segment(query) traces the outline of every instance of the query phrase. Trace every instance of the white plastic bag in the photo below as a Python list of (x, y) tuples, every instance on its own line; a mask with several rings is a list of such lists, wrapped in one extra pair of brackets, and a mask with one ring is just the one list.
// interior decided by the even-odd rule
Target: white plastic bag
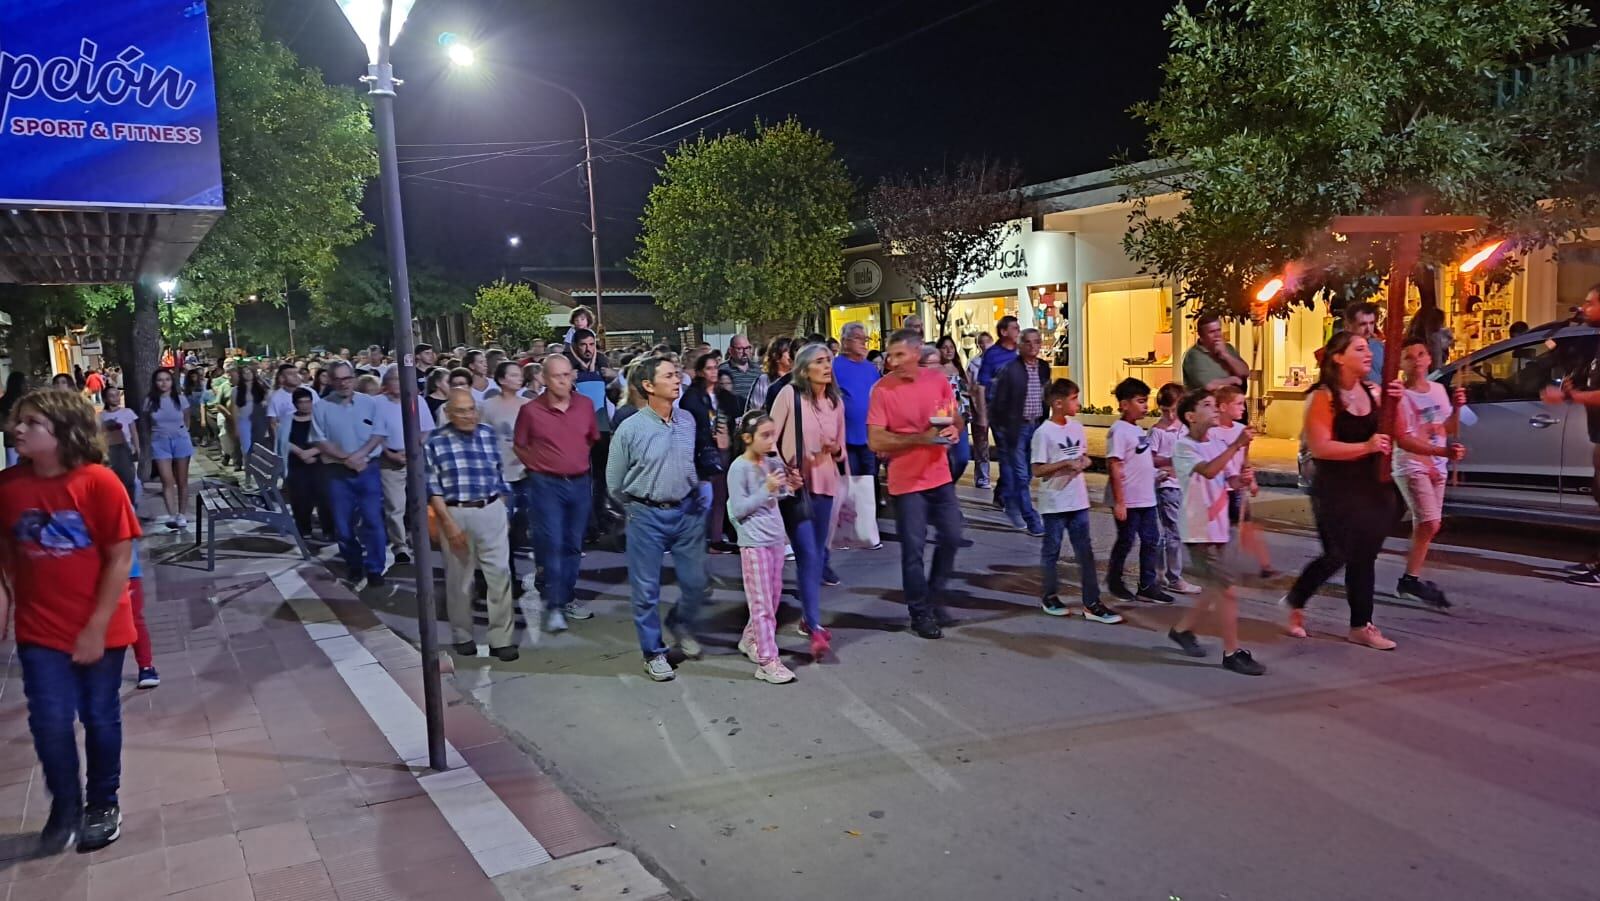
[(830, 546), (839, 549), (865, 549), (877, 547), (881, 542), (876, 514), (875, 478), (871, 476), (849, 476), (846, 480), (846, 490), (836, 506), (834, 533)]

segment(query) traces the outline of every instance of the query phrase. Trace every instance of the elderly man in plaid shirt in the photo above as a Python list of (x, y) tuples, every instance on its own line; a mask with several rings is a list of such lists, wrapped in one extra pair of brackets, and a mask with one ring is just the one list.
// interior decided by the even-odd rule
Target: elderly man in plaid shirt
[(503, 662), (515, 661), (519, 655), (514, 636), (507, 501), (511, 490), (503, 478), (497, 437), (493, 429), (479, 422), (477, 406), (468, 388), (452, 389), (443, 410), (448, 424), (434, 431), (425, 442), (424, 454), (429, 476), (429, 504), (436, 518), (444, 547), (447, 610), (456, 654), (475, 657), (478, 648), (473, 637), (472, 603), (475, 571), (482, 570), (487, 584), (488, 642), (490, 653)]

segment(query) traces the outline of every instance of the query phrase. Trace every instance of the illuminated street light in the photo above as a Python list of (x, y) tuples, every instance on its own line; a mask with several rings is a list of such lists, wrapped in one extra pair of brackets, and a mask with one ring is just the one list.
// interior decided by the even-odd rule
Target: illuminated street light
[(522, 240), (520, 236), (515, 234), (508, 236), (507, 241), (508, 246), (515, 248), (520, 247)]
[(1476, 252), (1459, 266), (1459, 271), (1463, 273), (1470, 273), (1487, 261), (1506, 243), (1503, 239), (1487, 245)]
[(472, 67), (476, 62), (476, 53), (470, 46), (456, 41), (447, 48), (447, 56), (452, 64), (462, 67)]
[(169, 278), (158, 283), (158, 286), (163, 293), (169, 295), (173, 294), (177, 286), (177, 281)]

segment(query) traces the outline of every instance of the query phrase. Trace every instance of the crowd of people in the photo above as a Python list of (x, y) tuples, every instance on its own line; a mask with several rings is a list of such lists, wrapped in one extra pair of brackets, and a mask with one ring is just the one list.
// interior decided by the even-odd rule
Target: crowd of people
[[(787, 559), (794, 559), (799, 631), (816, 660), (833, 653), (823, 589), (842, 583), (830, 560), (836, 546), (878, 549), (877, 510), (891, 508), (900, 547), (901, 585), (912, 634), (936, 640), (955, 622), (945, 605), (965, 522), (954, 485), (970, 464), (1013, 526), (1039, 539), (1041, 610), (1114, 625), (1124, 618), (1102, 598), (1089, 527), (1088, 451), (1078, 386), (1039, 360), (1040, 335), (1006, 316), (965, 363), (952, 340), (926, 346), (919, 322), (909, 320), (875, 352), (861, 323), (846, 324), (838, 337), (773, 338), (759, 355), (744, 335), (726, 348), (631, 347), (614, 361), (599, 349), (591, 315), (579, 309), (561, 342), (518, 349), (414, 346), (430, 540), (441, 547), (453, 653), (478, 655), (472, 608), (480, 579), (488, 610), (487, 649), (498, 661), (516, 660), (515, 598), (536, 588), (546, 630), (593, 617), (575, 593), (585, 543), (620, 539), (626, 552), (631, 611), (647, 675), (660, 682), (675, 678), (669, 646), (687, 660), (703, 655), (697, 632), (708, 593), (707, 554), (738, 552), (750, 616), (737, 644), (765, 683), (796, 681), (780, 658), (777, 627)], [(40, 850), (103, 848), (119, 835), (120, 688), (125, 652), (134, 650), (139, 689), (160, 685), (143, 620), (136, 462), (147, 454), (161, 483), (167, 529), (185, 529), (189, 462), (198, 446), (215, 443), (234, 467), (270, 442), (300, 531), (336, 541), (353, 590), (382, 583), (390, 566), (411, 563), (399, 366), (378, 347), (305, 359), (205, 365), (190, 359), (157, 369), (138, 409), (128, 409), (116, 370), (60, 377), (38, 390), (13, 373), (0, 400), (9, 465), (0, 480), (0, 625), (13, 621), (34, 743), (53, 802)], [(1221, 639), (1225, 669), (1250, 676), (1266, 672), (1237, 637), (1237, 587), (1276, 574), (1250, 508), (1257, 490), (1240, 362), (1215, 319), (1203, 316), (1182, 385), (1123, 380), (1113, 391), (1120, 415), (1106, 437), (1107, 493), (1117, 532), (1103, 584), (1117, 602), (1175, 603), (1177, 594), (1197, 597), (1167, 635), (1188, 656), (1208, 656), (1195, 631), (1208, 618)], [(1332, 574), (1344, 569), (1351, 643), (1384, 651), (1396, 647), (1372, 622), (1377, 556), (1397, 517), (1382, 461), (1413, 516), (1412, 546), (1396, 591), (1442, 608), (1450, 601), (1420, 574), (1438, 525), (1448, 463), (1464, 457), (1455, 429), (1471, 419), (1464, 394), (1428, 380), (1439, 342), (1424, 329), (1398, 347), (1402, 379), (1380, 385), (1374, 310), (1356, 306), (1319, 354), (1320, 375), (1306, 396), (1304, 434), (1317, 471), (1310, 490), (1322, 549), (1284, 596), (1286, 634), (1306, 637), (1305, 606)], [(1575, 403), (1600, 416), (1594, 365), (1543, 393), (1548, 404)], [(1063, 599), (1057, 565), (1065, 537), (1078, 567), (1079, 597)], [(678, 600), (663, 616), (663, 567), (671, 560)], [(1378, 428), (1386, 395), (1399, 407), (1393, 439)], [(1600, 327), (1600, 285), (1582, 305), (1583, 320)], [(84, 725), (87, 772), (80, 777), (75, 721)], [(1123, 567), (1138, 543), (1137, 579), (1129, 589)], [(1153, 394), (1160, 417), (1144, 427)]]

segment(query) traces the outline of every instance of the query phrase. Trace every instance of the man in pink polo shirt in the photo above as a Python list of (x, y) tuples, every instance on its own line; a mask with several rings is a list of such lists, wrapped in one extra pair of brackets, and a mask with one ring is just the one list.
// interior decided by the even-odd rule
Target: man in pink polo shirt
[[(964, 523), (947, 460), (948, 446), (956, 441), (964, 427), (950, 383), (938, 369), (920, 367), (923, 339), (919, 331), (904, 329), (892, 333), (887, 347), (885, 376), (873, 387), (867, 417), (869, 449), (888, 460), (888, 492), (895, 500), (895, 515), (900, 542), (903, 592), (915, 634), (926, 639), (942, 638), (941, 628), (954, 622), (939, 600), (952, 573)], [(930, 522), (937, 540), (929, 575), (923, 576), (923, 552)]]

